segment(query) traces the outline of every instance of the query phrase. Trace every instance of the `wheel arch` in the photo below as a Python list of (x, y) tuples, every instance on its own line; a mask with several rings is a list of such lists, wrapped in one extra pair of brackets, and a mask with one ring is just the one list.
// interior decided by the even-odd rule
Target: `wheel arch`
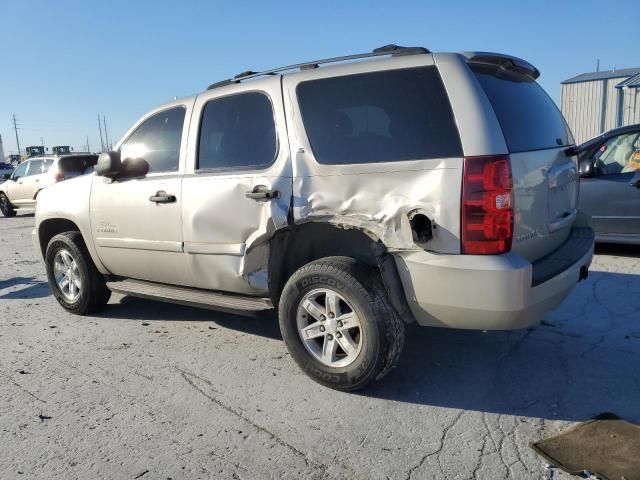
[(76, 231), (81, 233), (80, 229), (76, 223), (66, 218), (50, 218), (42, 221), (38, 227), (38, 239), (41, 252), (43, 257), (45, 256), (47, 245), (54, 236), (67, 231)]
[(415, 320), (408, 306), (394, 259), (380, 239), (373, 234), (356, 228), (344, 228), (325, 222), (305, 222), (277, 232), (270, 241), (268, 268), (268, 286), (269, 294), (274, 305), (278, 305), (281, 293), (288, 279), (300, 268), (308, 263), (322, 258), (340, 256), (353, 258), (375, 269), (380, 275), (393, 307), (401, 318), (408, 322)]
[(48, 243), (55, 235), (68, 231), (76, 231), (80, 233), (91, 258), (94, 264), (100, 273), (105, 274), (109, 273), (100, 261), (94, 248), (92, 240), (83, 229), (78, 222), (71, 218), (61, 217), (49, 217), (41, 220), (37, 225), (37, 238), (40, 250), (43, 258), (45, 257)]

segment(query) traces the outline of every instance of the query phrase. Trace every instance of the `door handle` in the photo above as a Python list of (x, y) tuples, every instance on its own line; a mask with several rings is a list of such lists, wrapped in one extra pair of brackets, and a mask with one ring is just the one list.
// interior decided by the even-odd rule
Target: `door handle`
[(167, 194), (166, 191), (162, 190), (157, 192), (156, 193), (156, 194), (149, 197), (149, 201), (156, 203), (172, 203), (176, 202), (176, 197), (175, 195)]
[(264, 199), (264, 201), (269, 200), (276, 198), (280, 198), (280, 192), (277, 190), (272, 190), (268, 189), (265, 185), (257, 185), (250, 191), (245, 193), (245, 197), (259, 201)]

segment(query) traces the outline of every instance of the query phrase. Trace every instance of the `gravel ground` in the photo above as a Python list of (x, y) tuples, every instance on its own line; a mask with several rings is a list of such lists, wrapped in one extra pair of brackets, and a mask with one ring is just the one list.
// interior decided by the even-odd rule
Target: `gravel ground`
[(114, 295), (105, 311), (93, 317), (78, 317), (65, 313), (50, 295), (43, 267), (29, 241), (34, 217), (24, 215), (0, 220), (0, 479), (182, 479), (343, 478), (354, 479), (487, 478), (569, 478), (557, 470), (548, 470), (527, 444), (607, 410), (635, 422), (640, 421), (640, 377), (640, 248), (599, 248), (589, 278), (536, 328), (510, 332), (474, 332), (410, 327), (400, 364), (379, 384), (359, 394), (338, 393), (317, 385), (302, 374), (287, 353), (274, 318), (248, 318)]

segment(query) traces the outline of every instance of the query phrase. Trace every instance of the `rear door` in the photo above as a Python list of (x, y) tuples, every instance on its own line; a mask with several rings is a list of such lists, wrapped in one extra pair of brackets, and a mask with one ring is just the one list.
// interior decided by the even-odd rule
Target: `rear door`
[(492, 106), (501, 128), (511, 161), (515, 211), (512, 250), (531, 261), (541, 258), (562, 244), (568, 236), (577, 213), (578, 191), (578, 177), (575, 157), (567, 157), (565, 151), (574, 141), (562, 115), (552, 100), (531, 77), (507, 71), (495, 65), (471, 64), (470, 68)]
[(266, 260), (269, 256), (259, 248), (276, 230), (287, 225), (292, 189), (291, 166), (282, 101), (280, 76), (213, 89), (199, 95), (196, 100), (192, 122), (192, 135), (195, 140), (190, 144), (189, 165), (183, 183), (183, 201), (182, 212), (184, 249), (195, 287), (251, 294), (264, 294), (266, 290)]
[(625, 236), (640, 236), (640, 131), (626, 133), (610, 138), (590, 155), (595, 166), (595, 176), (581, 179), (580, 207), (592, 216), (594, 228), (599, 241), (609, 238), (617, 241), (624, 240)]
[(181, 209), (183, 200), (181, 184), (191, 103), (176, 105), (155, 111), (136, 126), (119, 147), (121, 158), (144, 158), (149, 165), (149, 172), (145, 177), (117, 179), (113, 180), (99, 176), (94, 177), (91, 194), (91, 227), (98, 256), (106, 268), (114, 275), (166, 283), (189, 285), (189, 277), (182, 247), (182, 232)]
[(31, 201), (35, 204), (35, 198), (38, 192), (43, 188), (47, 186), (52, 182), (47, 178), (49, 169), (53, 161), (52, 159), (39, 159), (37, 160), (31, 160), (27, 176), (24, 180), (24, 189), (26, 200)]

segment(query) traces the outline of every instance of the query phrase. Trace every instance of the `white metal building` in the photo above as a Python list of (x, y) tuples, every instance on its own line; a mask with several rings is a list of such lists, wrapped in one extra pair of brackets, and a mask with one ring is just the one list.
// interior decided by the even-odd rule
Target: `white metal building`
[(596, 136), (601, 133), (616, 127), (640, 123), (640, 68), (625, 69), (585, 73), (561, 82), (561, 110), (571, 129), (578, 144)]

